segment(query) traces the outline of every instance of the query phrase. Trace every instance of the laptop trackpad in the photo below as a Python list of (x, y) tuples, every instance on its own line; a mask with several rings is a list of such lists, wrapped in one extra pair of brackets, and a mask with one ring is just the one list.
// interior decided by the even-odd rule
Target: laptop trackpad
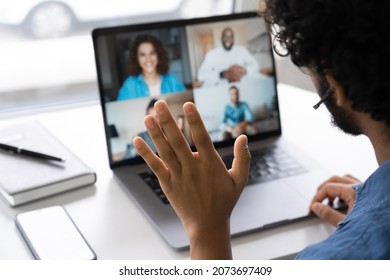
[(231, 221), (231, 232), (234, 234), (270, 226), (283, 222), (307, 216), (309, 212), (309, 202), (305, 200), (299, 195), (289, 186), (281, 180), (264, 183), (256, 185), (251, 185), (246, 187), (243, 192), (232, 214)]

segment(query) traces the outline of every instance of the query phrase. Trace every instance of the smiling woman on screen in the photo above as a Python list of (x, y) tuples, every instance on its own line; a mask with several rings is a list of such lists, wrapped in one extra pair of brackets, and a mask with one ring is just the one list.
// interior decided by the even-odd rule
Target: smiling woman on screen
[(130, 50), (129, 67), (130, 76), (125, 80), (119, 92), (117, 100), (123, 100), (150, 96), (153, 97), (157, 97), (163, 94), (185, 91), (186, 89), (182, 82), (179, 81), (173, 74), (169, 73), (169, 58), (167, 53), (162, 44), (158, 39), (151, 35), (145, 34), (136, 37)]

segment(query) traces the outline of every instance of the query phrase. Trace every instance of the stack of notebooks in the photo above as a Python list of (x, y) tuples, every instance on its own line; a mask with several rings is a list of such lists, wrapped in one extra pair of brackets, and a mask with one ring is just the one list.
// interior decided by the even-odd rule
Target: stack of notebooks
[[(4, 145), (0, 149), (0, 193), (11, 206), (15, 206), (46, 197), (73, 189), (94, 184), (96, 181), (96, 174), (46, 129), (39, 122), (30, 122), (0, 129), (0, 143)], [(25, 150), (55, 156), (64, 160), (53, 160), (41, 158), (33, 155), (20, 154), (20, 147)], [(5, 148), (8, 146), (17, 147), (19, 150), (15, 151)]]

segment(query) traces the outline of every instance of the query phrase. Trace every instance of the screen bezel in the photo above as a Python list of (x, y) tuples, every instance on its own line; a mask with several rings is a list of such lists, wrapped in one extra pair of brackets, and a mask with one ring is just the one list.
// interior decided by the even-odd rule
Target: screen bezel
[[(106, 141), (108, 155), (110, 167), (113, 168), (121, 166), (144, 163), (144, 160), (138, 156), (134, 158), (119, 160), (114, 161), (111, 147), (109, 130), (106, 107), (105, 92), (102, 81), (101, 65), (97, 48), (98, 44), (98, 38), (101, 36), (140, 31), (146, 31), (160, 28), (179, 27), (185, 27), (191, 25), (209, 23), (213, 23), (231, 20), (235, 20), (255, 18), (262, 18), (257, 12), (246, 12), (244, 13), (230, 14), (228, 15), (199, 18), (176, 20), (159, 22), (145, 23), (112, 27), (98, 28), (92, 31), (96, 67), (97, 71), (99, 93), (103, 116)], [(275, 105), (278, 112), (277, 120), (278, 124), (278, 129), (262, 133), (256, 135), (248, 136), (249, 142), (266, 139), (271, 137), (280, 136), (282, 133), (281, 126), (279, 105), (277, 85), (277, 70), (275, 67), (275, 61), (272, 49), (272, 39), (269, 40), (271, 49), (270, 53), (272, 66), (274, 72), (273, 76), (275, 93)], [(214, 143), (215, 148), (219, 148), (232, 146), (235, 140), (234, 139), (230, 139)], [(195, 151), (195, 147), (190, 147)]]

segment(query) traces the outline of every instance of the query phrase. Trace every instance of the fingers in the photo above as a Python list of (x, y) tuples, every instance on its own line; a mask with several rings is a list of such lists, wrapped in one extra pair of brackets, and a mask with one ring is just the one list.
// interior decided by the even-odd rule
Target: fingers
[(133, 140), (134, 147), (136, 148), (137, 152), (145, 161), (152, 171), (153, 172), (155, 173), (159, 180), (163, 182), (167, 182), (168, 181), (170, 176), (168, 171), (165, 165), (161, 159), (157, 156), (155, 154), (144, 141), (143, 139), (137, 136)]
[(321, 203), (326, 198), (331, 202), (337, 197), (342, 200), (348, 204), (348, 212), (353, 208), (356, 192), (351, 186), (355, 184), (360, 183), (360, 180), (355, 177), (351, 175), (346, 175), (344, 176), (334, 176), (330, 178), (323, 183), (318, 187), (317, 192), (313, 198), (310, 206), (310, 210), (323, 220), (335, 226), (343, 219), (345, 218), (345, 215), (334, 209), (328, 206)]
[(318, 188), (319, 189), (326, 185), (326, 184), (331, 182), (336, 183), (353, 184), (360, 183), (360, 180), (356, 178), (351, 175), (347, 175), (343, 176), (333, 176), (320, 185)]
[[(178, 159), (188, 159), (192, 154), (188, 143), (183, 134), (179, 128), (168, 107), (166, 103), (160, 100), (156, 102), (154, 106), (157, 113), (158, 122), (162, 129), (155, 129), (149, 132), (156, 147), (159, 153), (162, 158), (167, 157), (169, 161), (173, 155), (171, 153), (173, 152)], [(149, 127), (146, 123), (148, 130), (153, 128)]]
[(342, 200), (346, 202), (348, 205), (347, 213), (352, 210), (355, 200), (356, 195), (355, 191), (350, 184), (329, 182), (319, 188), (312, 201), (310, 206), (310, 210), (312, 211), (319, 217), (325, 221), (335, 226), (343, 219), (344, 219), (345, 215), (334, 209), (322, 203), (325, 198), (329, 198), (329, 201), (333, 201), (337, 197)]
[(311, 204), (312, 205), (316, 202), (321, 202), (325, 199), (327, 198), (331, 201), (332, 201), (337, 197), (344, 201), (348, 204), (348, 209), (351, 209), (355, 200), (355, 192), (353, 188), (349, 185), (347, 185), (339, 183), (328, 183), (325, 185), (320, 189), (319, 189), (313, 198)]
[[(183, 134), (177, 125), (166, 103), (160, 100), (155, 103), (155, 106), (157, 117), (150, 115), (145, 117), (145, 125), (152, 140), (161, 159), (170, 171), (178, 174), (184, 166), (182, 165), (187, 165), (195, 158)], [(193, 103), (188, 102), (183, 105), (183, 109), (189, 124), (193, 140), (198, 152), (199, 156), (206, 161), (218, 154), (217, 153), (210, 137), (197, 109)]]
[(323, 220), (335, 226), (337, 226), (339, 222), (343, 220), (345, 217), (345, 215), (330, 207), (319, 202), (315, 202), (315, 203), (311, 205), (311, 211)]
[(249, 169), (251, 158), (250, 152), (248, 146), (248, 140), (245, 135), (241, 135), (236, 139), (234, 147), (234, 159), (232, 164), (232, 168), (229, 171), (234, 180), (236, 184), (243, 187), (247, 184)]
[[(183, 110), (186, 115), (187, 120), (190, 127), (192, 139), (197, 150), (200, 156), (206, 158), (206, 160), (210, 156), (216, 153), (212, 141), (202, 120), (199, 113), (196, 108), (194, 104), (190, 102), (188, 102), (183, 105)], [(214, 152), (210, 155), (211, 150)]]
[(347, 175), (343, 176), (349, 179), (350, 179), (351, 183), (360, 183), (361, 181), (357, 178), (349, 174), (345, 174)]
[(173, 172), (180, 171), (180, 163), (176, 155), (168, 141), (165, 136), (155, 116), (149, 115), (145, 117), (144, 122), (149, 134), (160, 157), (164, 163), (168, 168), (173, 170)]
[(244, 132), (239, 125), (238, 125), (234, 127), (232, 131), (232, 134), (233, 138), (236, 138)]

